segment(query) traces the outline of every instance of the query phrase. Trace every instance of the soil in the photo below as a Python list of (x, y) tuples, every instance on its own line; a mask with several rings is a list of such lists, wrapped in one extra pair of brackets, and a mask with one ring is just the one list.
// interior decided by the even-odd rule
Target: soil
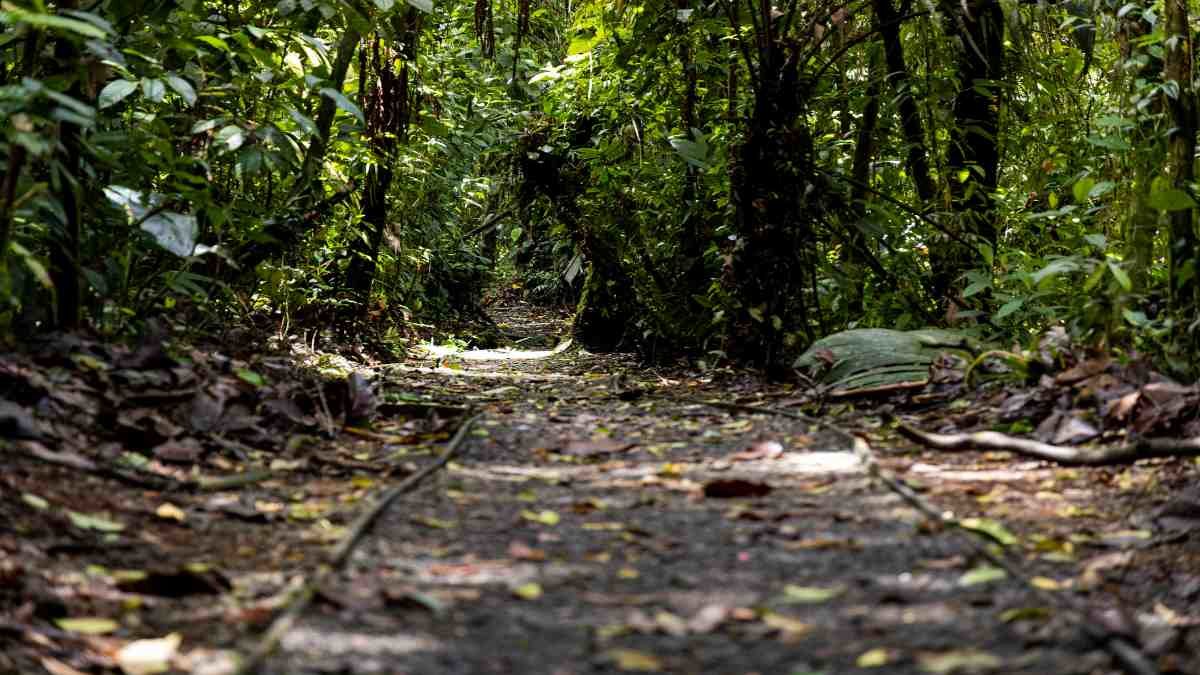
[[(174, 672), (218, 673), (258, 646), (297, 585), (316, 577), (325, 553), (379, 492), (432, 461), (471, 413), (481, 413), (448, 465), (385, 509), (340, 569), (326, 579), (259, 672), (276, 674), (545, 673), (1117, 673), (1129, 670), (1104, 640), (1116, 637), (1135, 647), (1158, 672), (1200, 673), (1200, 539), (1192, 528), (1200, 511), (1194, 462), (1184, 459), (1144, 461), (1128, 467), (1064, 468), (1003, 453), (932, 452), (898, 441), (884, 413), (936, 430), (947, 410), (916, 412), (869, 400), (824, 408), (820, 423), (748, 407), (795, 412), (802, 392), (735, 370), (645, 366), (629, 355), (595, 355), (561, 344), (568, 331), (565, 316), (513, 301), (490, 310), (512, 347), (486, 351), (427, 350), (401, 362), (370, 367), (380, 411), (372, 428), (354, 424), (333, 439), (313, 438), (272, 459), (276, 471), (268, 480), (212, 493), (146, 489), (8, 452), (0, 482), (0, 673), (120, 672), (121, 648), (134, 639), (182, 636), (170, 665)], [(971, 527), (967, 531), (931, 518), (871, 475), (847, 433), (865, 440), (880, 468), (912, 485), (921, 501)], [(125, 526), (118, 533), (80, 526), (64, 514), (107, 514)], [(64, 617), (104, 617), (114, 624), (96, 632), (53, 622)], [(988, 554), (1008, 562), (1011, 574), (998, 570)]]

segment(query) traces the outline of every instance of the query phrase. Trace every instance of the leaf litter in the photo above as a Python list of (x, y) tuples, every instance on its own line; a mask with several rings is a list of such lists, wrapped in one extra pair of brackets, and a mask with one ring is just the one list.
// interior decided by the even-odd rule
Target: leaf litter
[[(343, 568), (328, 576), (260, 672), (766, 672), (1091, 673), (1125, 669), (1103, 640), (1120, 638), (1160, 672), (1197, 673), (1200, 579), (1195, 568), (1195, 462), (1189, 457), (1066, 469), (1027, 456), (1003, 439), (1029, 436), (1054, 448), (1127, 443), (1131, 435), (1164, 439), (1197, 436), (1197, 390), (1170, 382), (1136, 362), (1114, 363), (1048, 339), (1030, 353), (974, 367), (936, 357), (924, 387), (830, 397), (729, 369), (647, 366), (627, 357), (565, 350), (538, 359), (460, 358), (448, 369), (415, 359), (398, 368), (317, 366), (322, 356), (295, 347), (261, 354), (182, 344), (161, 337), (130, 348), (63, 336), (31, 353), (0, 356), (0, 433), (6, 440), (6, 469), (0, 479), (0, 648), (0, 672), (231, 672), (292, 601), (302, 577), (314, 573), (383, 488), (428, 465), (474, 406), (484, 417), (462, 452), (423, 490), (385, 510)], [(869, 441), (877, 464), (953, 520), (926, 518), (854, 459), (847, 433)], [(893, 431), (895, 425), (946, 436), (1000, 431), (1000, 442), (976, 453), (907, 444)], [(520, 304), (499, 309), (510, 327), (538, 314)]]

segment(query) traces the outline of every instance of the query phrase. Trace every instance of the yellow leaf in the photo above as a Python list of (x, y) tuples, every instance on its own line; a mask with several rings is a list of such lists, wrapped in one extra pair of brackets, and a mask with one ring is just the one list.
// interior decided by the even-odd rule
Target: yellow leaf
[(55, 620), (56, 625), (64, 631), (88, 635), (98, 635), (110, 633), (118, 629), (120, 624), (111, 619), (100, 617), (80, 617), (76, 618), (64, 618)]
[(610, 649), (604, 654), (617, 668), (624, 671), (639, 672), (661, 672), (663, 668), (661, 661), (656, 657), (648, 653), (627, 649)]
[(890, 662), (891, 658), (888, 650), (881, 648), (876, 648), (863, 653), (856, 659), (856, 665), (860, 668), (874, 668), (886, 665)]
[(1002, 664), (1001, 660), (994, 655), (983, 651), (971, 649), (964, 649), (940, 653), (919, 654), (917, 658), (919, 665), (923, 671), (937, 675), (956, 673), (968, 673), (993, 671), (999, 668)]
[(783, 633), (785, 639), (792, 640), (800, 637), (806, 634), (812, 630), (812, 626), (797, 619), (781, 614), (773, 612), (768, 612), (761, 618), (764, 624)]
[(168, 502), (159, 506), (155, 512), (158, 517), (165, 520), (172, 520), (183, 523), (186, 519), (186, 514), (178, 507)]
[(1035, 587), (1044, 590), (1053, 591), (1062, 590), (1065, 586), (1063, 583), (1051, 578), (1039, 576), (1031, 578), (1030, 583)]
[(516, 587), (512, 590), (515, 596), (525, 600), (535, 600), (539, 598), (543, 595), (543, 589), (537, 582), (531, 582)]
[(540, 512), (535, 512), (524, 509), (521, 513), (522, 518), (529, 521), (551, 526), (557, 525), (561, 520), (559, 514), (553, 511), (548, 510), (544, 510)]
[(1007, 573), (1003, 569), (990, 566), (982, 566), (972, 569), (959, 578), (958, 584), (965, 587), (990, 583), (996, 581), (1001, 580), (1007, 577)]
[(639, 577), (639, 572), (635, 569), (626, 567), (622, 568), (618, 571), (618, 577), (622, 579), (635, 579)]
[(789, 603), (796, 603), (813, 604), (826, 602), (844, 593), (845, 588), (841, 586), (828, 587), (828, 588), (787, 585), (784, 590), (784, 596), (783, 601)]

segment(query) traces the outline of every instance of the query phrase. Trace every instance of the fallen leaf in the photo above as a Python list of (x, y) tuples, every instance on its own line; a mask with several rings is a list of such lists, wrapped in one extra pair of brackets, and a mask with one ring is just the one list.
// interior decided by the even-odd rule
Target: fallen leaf
[(678, 616), (672, 613), (665, 611), (658, 611), (654, 617), (654, 621), (657, 627), (665, 634), (675, 637), (683, 637), (687, 635), (689, 631), (688, 623)]
[(156, 509), (155, 514), (160, 518), (166, 520), (172, 520), (178, 522), (184, 522), (186, 519), (186, 514), (180, 508), (168, 502), (162, 504)]
[(812, 604), (823, 603), (839, 596), (845, 592), (845, 587), (841, 586), (825, 587), (811, 587), (792, 585), (786, 585), (782, 602), (790, 604)]
[(163, 638), (140, 640), (129, 643), (116, 652), (115, 659), (118, 664), (127, 675), (155, 675), (166, 672), (170, 669), (170, 663), (177, 653), (182, 640), (181, 634), (173, 633)]
[(1048, 608), (1042, 607), (1026, 607), (1007, 610), (1001, 613), (1000, 617), (1003, 622), (1008, 623), (1019, 621), (1042, 621), (1047, 619), (1051, 616), (1051, 612)]
[(548, 510), (544, 510), (540, 512), (535, 512), (528, 510), (523, 510), (520, 515), (525, 520), (551, 526), (557, 525), (561, 520), (560, 516), (556, 512)]
[(861, 654), (856, 660), (856, 665), (860, 668), (874, 668), (886, 665), (891, 662), (891, 654), (887, 649), (881, 648), (875, 648)]
[(966, 518), (958, 522), (960, 526), (965, 529), (985, 535), (1002, 546), (1010, 546), (1016, 544), (1018, 540), (1004, 525), (995, 520), (983, 518)]
[(738, 479), (719, 479), (704, 484), (703, 491), (705, 497), (719, 499), (755, 497), (761, 497), (770, 493), (772, 488), (764, 483)]
[(111, 619), (100, 617), (77, 617), (75, 618), (67, 618), (55, 619), (55, 624), (61, 629), (65, 631), (87, 635), (101, 635), (113, 632), (119, 628), (119, 624)]
[(512, 591), (514, 596), (526, 600), (535, 600), (539, 598), (543, 595), (543, 590), (539, 583), (531, 582), (514, 587)]
[(797, 640), (812, 630), (812, 625), (786, 615), (774, 612), (767, 612), (762, 617), (762, 622), (767, 626), (781, 632), (782, 636), (785, 641), (792, 641)]
[(944, 675), (952, 673), (978, 673), (996, 670), (1001, 667), (1002, 661), (994, 655), (983, 651), (971, 649), (963, 649), (937, 653), (922, 653), (917, 655), (917, 662), (923, 671), (937, 675)]
[(688, 632), (698, 634), (706, 634), (713, 631), (730, 618), (730, 608), (720, 605), (706, 605), (687, 622)]
[(105, 517), (80, 513), (73, 511), (67, 511), (67, 514), (72, 524), (81, 529), (110, 533), (121, 532), (126, 528), (124, 524)]
[(644, 652), (628, 649), (611, 649), (604, 652), (604, 656), (620, 670), (632, 672), (662, 672), (663, 664), (657, 657)]
[(1007, 572), (1001, 568), (984, 565), (975, 568), (962, 575), (958, 581), (958, 585), (965, 587), (985, 584), (1001, 580), (1007, 578)]

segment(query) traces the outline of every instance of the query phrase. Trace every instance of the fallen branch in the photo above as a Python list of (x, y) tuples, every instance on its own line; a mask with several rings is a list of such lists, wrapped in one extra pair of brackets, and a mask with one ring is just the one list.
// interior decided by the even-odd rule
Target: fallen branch
[(898, 433), (910, 440), (935, 449), (952, 451), (965, 450), (1007, 451), (1069, 465), (1104, 465), (1127, 464), (1142, 459), (1176, 457), (1191, 457), (1200, 455), (1200, 437), (1179, 440), (1171, 439), (1143, 439), (1122, 445), (1109, 447), (1080, 448), (1063, 446), (1010, 436), (999, 432), (986, 431), (955, 434), (941, 434), (925, 432), (900, 422), (897, 428)]
[(1017, 580), (1049, 606), (1063, 608), (1079, 617), (1081, 628), (1093, 639), (1104, 646), (1125, 671), (1134, 675), (1159, 675), (1159, 670), (1132, 642), (1104, 627), (1102, 623), (1093, 619), (1088, 607), (1072, 596), (1048, 591), (1037, 586), (1032, 578), (995, 548), (993, 539), (976, 529), (968, 527), (947, 512), (926, 501), (903, 480), (880, 466), (866, 440), (860, 437), (854, 437), (854, 450), (870, 477), (877, 480), (931, 521), (957, 531), (977, 555), (985, 559)]
[(256, 672), (263, 662), (277, 649), (283, 638), (294, 626), (311, 602), (317, 590), (341, 568), (355, 547), (381, 514), (399, 497), (418, 487), (423, 480), (443, 467), (453, 458), (464, 441), (470, 428), (482, 416), (477, 414), (466, 419), (438, 458), (396, 485), (383, 491), (373, 504), (350, 525), (347, 534), (328, 554), (325, 560), (308, 580), (297, 584), (285, 602), (284, 609), (271, 625), (254, 648), (238, 666), (233, 675), (249, 675)]

